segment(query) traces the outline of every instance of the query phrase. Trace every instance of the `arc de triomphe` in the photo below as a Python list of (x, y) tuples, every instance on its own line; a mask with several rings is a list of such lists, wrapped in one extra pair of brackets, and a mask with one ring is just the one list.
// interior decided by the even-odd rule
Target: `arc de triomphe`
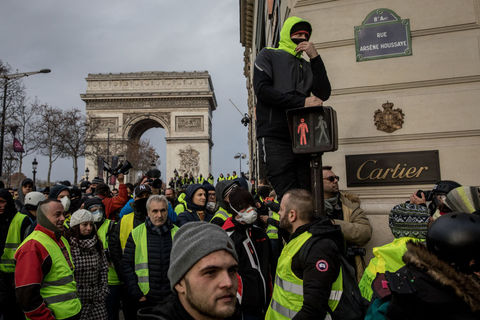
[[(107, 141), (109, 145), (109, 155), (119, 155), (121, 159), (125, 157), (129, 141), (138, 141), (144, 132), (151, 128), (158, 127), (164, 128), (166, 133), (166, 157), (160, 153), (162, 161), (166, 161), (167, 177), (161, 177), (164, 181), (172, 176), (175, 168), (180, 174), (187, 173), (208, 175), (211, 168), (212, 128), (212, 113), (217, 105), (211, 78), (207, 71), (201, 72), (149, 72), (106, 74), (89, 74), (86, 79), (87, 85), (86, 93), (80, 96), (86, 104), (87, 116), (99, 125), (94, 135), (87, 143), (87, 152), (105, 157)], [(96, 155), (86, 156), (85, 166), (90, 170), (92, 178), (98, 171)], [(93, 148), (99, 149), (97, 153), (93, 152)], [(130, 176), (130, 182), (135, 177)]]

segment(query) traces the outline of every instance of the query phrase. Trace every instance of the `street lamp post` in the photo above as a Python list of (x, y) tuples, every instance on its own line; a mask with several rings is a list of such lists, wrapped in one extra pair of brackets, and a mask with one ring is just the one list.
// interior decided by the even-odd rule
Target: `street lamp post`
[(32, 163), (32, 167), (33, 179), (33, 183), (35, 187), (36, 181), (36, 176), (38, 163), (36, 159), (35, 157)]
[(239, 159), (239, 174), (241, 175), (242, 170), (241, 169), (241, 163), (242, 159), (245, 159), (246, 158), (246, 154), (244, 153), (237, 153), (236, 155), (235, 153), (234, 159)]
[(89, 178), (89, 171), (88, 166), (85, 170), (85, 178), (87, 182)]
[(18, 79), (32, 75), (42, 73), (49, 73), (52, 71), (49, 69), (44, 69), (32, 72), (16, 73), (17, 74), (0, 75), (0, 78), (4, 78), (4, 90), (3, 94), (2, 115), (0, 133), (0, 177), (3, 173), (3, 162), (4, 140), (5, 131), (6, 109), (6, 103), (7, 91), (9, 80), (13, 80)]

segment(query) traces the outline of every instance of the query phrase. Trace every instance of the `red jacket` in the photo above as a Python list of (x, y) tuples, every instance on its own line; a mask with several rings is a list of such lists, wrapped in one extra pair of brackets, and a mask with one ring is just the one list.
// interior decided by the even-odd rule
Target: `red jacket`
[[(54, 320), (55, 318), (53, 313), (46, 305), (40, 293), (40, 288), (45, 275), (51, 270), (52, 260), (44, 246), (35, 240), (29, 240), (15, 254), (16, 265), (15, 272), (15, 280), (16, 294), (18, 302), (24, 312), (26, 317), (33, 320)], [(73, 266), (69, 258), (68, 253), (62, 241), (53, 234), (55, 233), (38, 224), (35, 229), (44, 233), (52, 238), (62, 250), (72, 270)]]
[(106, 218), (109, 219), (115, 220), (115, 216), (111, 214), (124, 207), (123, 206), (129, 201), (128, 195), (127, 188), (125, 184), (120, 184), (119, 187), (119, 192), (117, 196), (113, 197), (104, 197), (100, 195), (95, 195), (100, 198), (101, 198), (104, 205), (105, 206), (105, 210)]

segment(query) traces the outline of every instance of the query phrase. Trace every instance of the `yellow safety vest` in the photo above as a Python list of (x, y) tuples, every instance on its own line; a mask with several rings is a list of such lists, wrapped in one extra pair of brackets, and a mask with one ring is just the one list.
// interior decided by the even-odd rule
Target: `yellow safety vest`
[(174, 210), (177, 215), (178, 215), (186, 210), (187, 210), (187, 205), (185, 199), (186, 195), (187, 194), (183, 193), (179, 195), (177, 201), (178, 199), (179, 205), (178, 203)]
[[(108, 250), (108, 242), (107, 235), (109, 228), (110, 230), (110, 225), (112, 221), (108, 219), (105, 219), (105, 220), (100, 227), (97, 232), (97, 234), (99, 238), (103, 245), (104, 250)], [(109, 261), (108, 276), (108, 284), (111, 285), (118, 285), (122, 282), (119, 279), (115, 269), (112, 263), (110, 262)]]
[(4, 251), (0, 259), (0, 271), (7, 273), (13, 273), (15, 270), (15, 264), (14, 257), (15, 253), (21, 242), (22, 235), (21, 234), (21, 226), (24, 220), (27, 216), (17, 211), (10, 224), (5, 242)]
[[(50, 271), (45, 275), (40, 289), (40, 293), (45, 302), (47, 307), (53, 312), (56, 319), (63, 319), (75, 316), (81, 311), (81, 302), (77, 296), (76, 283), (74, 280), (74, 268), (71, 269), (61, 249), (55, 241), (48, 235), (35, 229), (24, 241), (19, 248), (21, 248), (24, 244), (30, 240), (37, 240), (47, 251), (52, 261), (52, 265)], [(65, 237), (60, 238), (68, 252), (69, 260), (73, 267), (73, 260), (71, 254), (70, 247)]]
[(120, 223), (120, 235), (119, 235), (122, 251), (124, 250), (130, 233), (133, 229), (134, 216), (134, 212), (131, 213), (126, 215), (121, 218)]
[[(267, 235), (269, 238), (270, 239), (275, 240), (279, 238), (278, 235), (278, 228), (270, 224), (268, 224), (266, 231)], [(280, 221), (280, 217), (278, 213), (272, 211), (272, 215), (271, 218), (277, 221)]]
[(227, 212), (224, 208), (220, 207), (219, 208), (216, 212), (212, 219), (211, 218), (210, 222), (216, 218), (220, 218), (224, 221), (225, 221), (232, 216), (231, 214)]
[(386, 271), (395, 272), (402, 268), (405, 264), (402, 259), (403, 255), (407, 250), (406, 243), (411, 240), (416, 241), (423, 241), (423, 240), (411, 237), (401, 237), (393, 240), (392, 242), (380, 247), (373, 248), (374, 258), (371, 259), (369, 264), (365, 270), (358, 285), (361, 293), (364, 298), (370, 301), (373, 295), (373, 291), (371, 286), (378, 273), (385, 273)]
[(226, 179), (225, 177), (218, 177), (217, 182), (218, 182), (222, 181)]
[[(274, 289), (272, 297), (265, 319), (292, 319), (301, 309), (303, 305), (303, 280), (297, 277), (291, 269), (292, 260), (295, 255), (312, 236), (310, 232), (306, 231), (289, 242), (284, 248), (278, 261), (276, 272)], [(328, 302), (330, 308), (333, 312), (338, 305), (343, 292), (342, 269), (340, 268), (339, 275), (333, 284)], [(332, 317), (327, 313), (326, 320)]]
[[(148, 256), (147, 237), (146, 226), (144, 222), (142, 224), (136, 227), (132, 232), (132, 237), (135, 244), (135, 272), (137, 276), (138, 281), (138, 285), (143, 294), (147, 295), (150, 289), (149, 284)], [(172, 241), (175, 234), (179, 228), (177, 226), (173, 226), (171, 230), (171, 235)]]

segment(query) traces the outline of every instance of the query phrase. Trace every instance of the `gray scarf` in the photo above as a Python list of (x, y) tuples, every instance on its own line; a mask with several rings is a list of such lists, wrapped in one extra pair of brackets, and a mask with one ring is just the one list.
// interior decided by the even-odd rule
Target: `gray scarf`
[(329, 216), (333, 214), (335, 208), (338, 204), (338, 200), (339, 200), (338, 196), (334, 196), (334, 197), (326, 199), (324, 199), (325, 212), (327, 216)]

